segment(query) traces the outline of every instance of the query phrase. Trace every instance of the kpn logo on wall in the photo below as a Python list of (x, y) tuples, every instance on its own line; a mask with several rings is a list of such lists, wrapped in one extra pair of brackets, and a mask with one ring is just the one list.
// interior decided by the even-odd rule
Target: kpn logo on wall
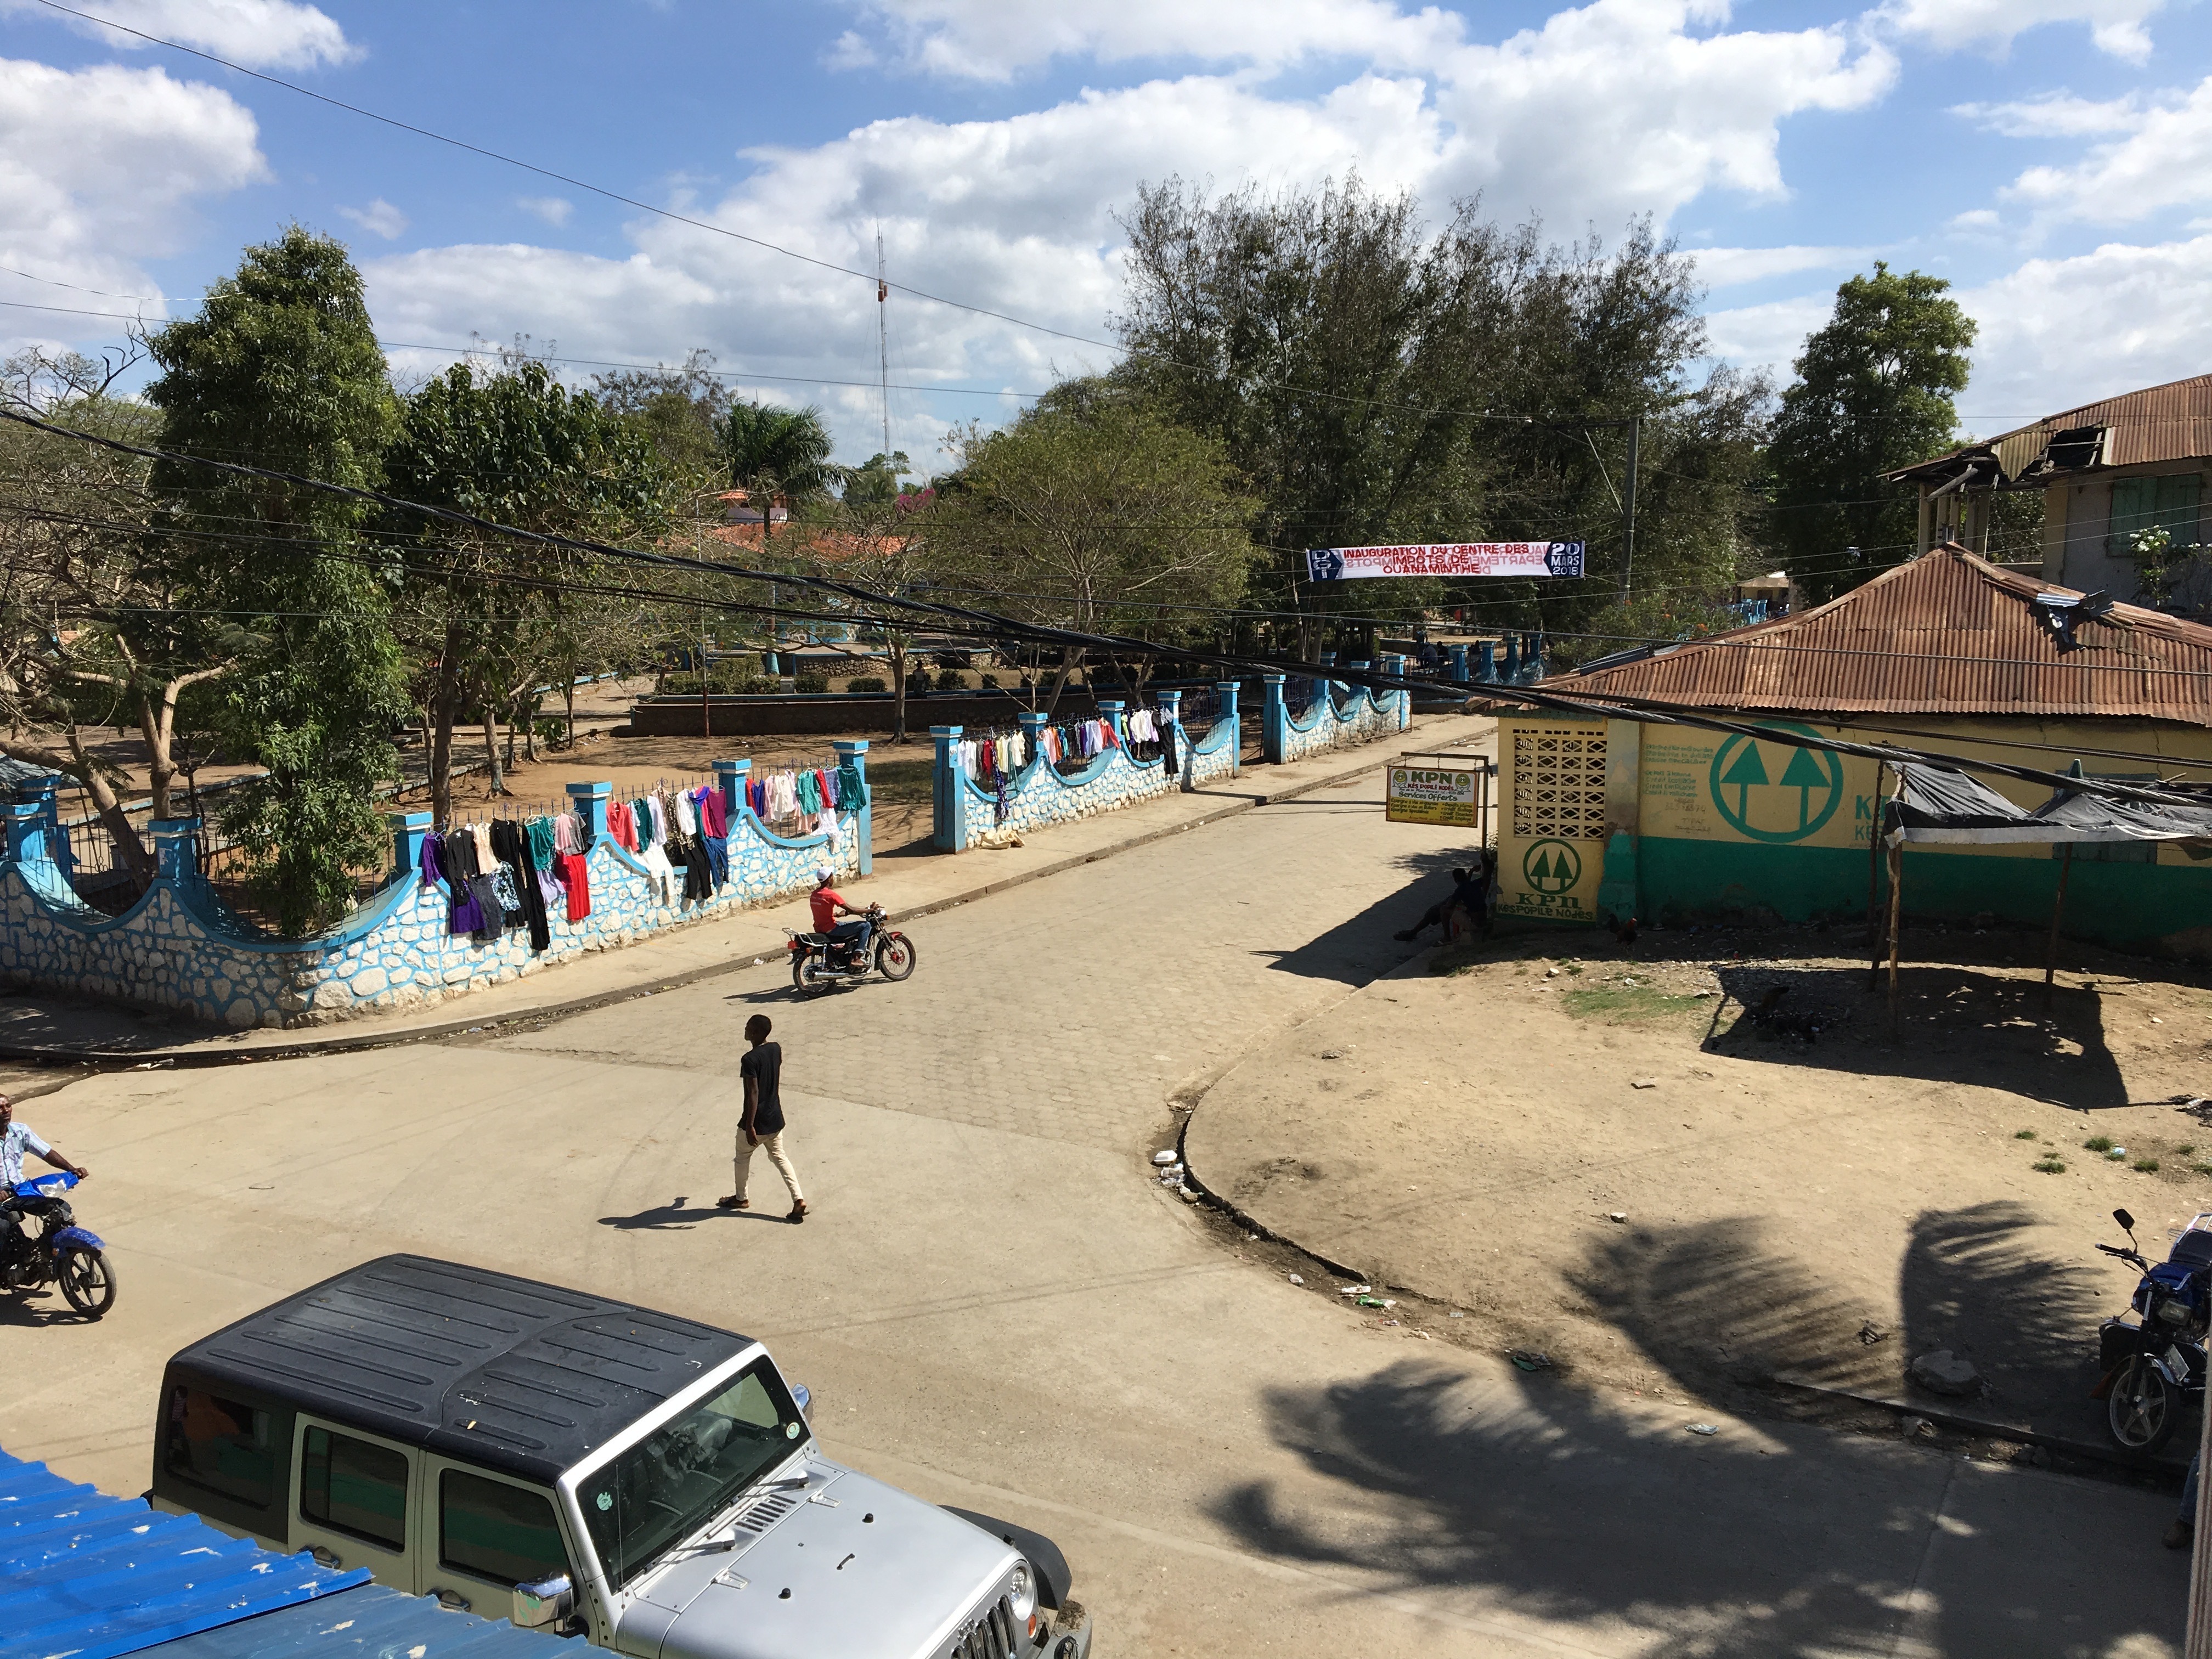
[[(1709, 769), (1709, 787), (1715, 806), (1729, 826), (1751, 839), (1773, 843), (1796, 842), (1814, 836), (1830, 822), (1844, 797), (1844, 775), (1840, 757), (1834, 753), (1738, 735), (1729, 738), (1715, 754)], [(1778, 728), (1814, 737), (1810, 728), (1792, 725)]]
[(1582, 868), (1581, 857), (1571, 842), (1548, 838), (1534, 842), (1522, 855), (1522, 874), (1528, 889), (1534, 893), (1549, 896), (1567, 893), (1579, 882)]

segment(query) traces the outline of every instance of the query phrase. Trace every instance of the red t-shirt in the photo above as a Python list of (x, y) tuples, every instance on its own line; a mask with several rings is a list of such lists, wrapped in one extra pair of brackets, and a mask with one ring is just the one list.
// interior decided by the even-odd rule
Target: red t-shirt
[(847, 904), (841, 896), (832, 889), (825, 887), (815, 890), (810, 896), (814, 930), (818, 933), (828, 933), (836, 925), (836, 908)]

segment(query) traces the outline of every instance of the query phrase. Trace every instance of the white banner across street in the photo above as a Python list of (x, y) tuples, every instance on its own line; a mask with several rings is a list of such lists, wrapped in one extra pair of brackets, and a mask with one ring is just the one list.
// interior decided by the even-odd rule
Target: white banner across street
[(1584, 573), (1584, 543), (1542, 541), (1396, 545), (1308, 550), (1308, 579), (1316, 582), (1360, 578), (1442, 576), (1543, 577), (1581, 577)]

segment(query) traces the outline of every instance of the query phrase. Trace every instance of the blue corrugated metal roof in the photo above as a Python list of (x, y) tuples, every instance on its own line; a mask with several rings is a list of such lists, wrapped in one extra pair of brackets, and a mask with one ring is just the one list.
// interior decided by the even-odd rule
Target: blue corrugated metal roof
[(284, 1557), (219, 1532), (197, 1518), (157, 1513), (142, 1498), (116, 1498), (0, 1452), (0, 1659), (106, 1659), (349, 1587), (368, 1579), (365, 1571), (329, 1572), (306, 1556)]
[(550, 1659), (555, 1637), (441, 1608), (434, 1600), (369, 1583), (366, 1571), (326, 1571), (305, 1554), (285, 1556), (219, 1532), (197, 1518), (156, 1512), (142, 1498), (117, 1498), (0, 1451), (0, 1659), (105, 1659), (159, 1647), (158, 1659)]
[[(556, 1637), (441, 1607), (433, 1597), (416, 1597), (374, 1583), (167, 1643), (148, 1659), (564, 1659)], [(580, 1656), (587, 1651), (580, 1641), (564, 1651)]]

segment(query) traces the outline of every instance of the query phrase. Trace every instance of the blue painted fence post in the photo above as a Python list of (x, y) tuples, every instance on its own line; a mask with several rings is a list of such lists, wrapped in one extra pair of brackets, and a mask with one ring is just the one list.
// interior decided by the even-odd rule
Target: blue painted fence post
[(419, 880), (423, 843), (434, 821), (432, 813), (423, 812), (396, 812), (386, 815), (393, 836), (395, 874)]
[(1504, 682), (1507, 684), (1518, 684), (1521, 665), (1520, 646), (1521, 637), (1517, 631), (1505, 635), (1505, 655), (1501, 672)]
[(1127, 705), (1124, 700), (1107, 699), (1099, 701), (1097, 705), (1100, 712), (1100, 717), (1109, 723), (1117, 748), (1126, 744), (1125, 714)]
[(1270, 764), (1283, 764), (1289, 741), (1289, 724), (1285, 691), (1286, 676), (1280, 674), (1262, 675), (1263, 690), (1262, 750), (1264, 762)]
[(1030, 762), (1042, 762), (1048, 765), (1042, 743), (1042, 734), (1049, 723), (1050, 715), (1042, 712), (1023, 711), (1017, 714), (1016, 720), (1024, 738), (1024, 750)]
[(1482, 684), (1495, 684), (1497, 679), (1496, 641), (1484, 641), (1478, 643), (1478, 666), (1474, 679)]
[(1241, 769), (1241, 727), (1238, 705), (1239, 683), (1233, 680), (1216, 683), (1217, 700), (1216, 724), (1227, 723), (1231, 734), (1228, 742), (1231, 777), (1237, 775)]
[(724, 800), (726, 816), (733, 832), (746, 804), (746, 791), (751, 763), (750, 757), (714, 760), (713, 769)]
[(940, 850), (955, 853), (964, 851), (967, 839), (967, 804), (962, 779), (956, 763), (956, 747), (964, 727), (958, 726), (934, 726), (929, 730), (936, 749), (933, 779), (933, 842)]
[(5, 804), (7, 839), (6, 859), (12, 865), (46, 860), (44, 809), (39, 804), (10, 801)]
[(1470, 673), (1468, 645), (1457, 644), (1447, 647), (1449, 664), (1449, 677), (1454, 682), (1464, 684), (1470, 681)]
[(46, 856), (59, 868), (64, 880), (73, 884), (76, 872), (76, 860), (70, 842), (59, 823), (58, 793), (59, 779), (47, 778), (33, 785), (33, 798), (40, 808), (46, 830)]
[(862, 779), (864, 804), (856, 810), (854, 832), (857, 843), (857, 872), (863, 877), (872, 874), (872, 791), (866, 786), (866, 757), (871, 745), (867, 740), (834, 741), (832, 746), (842, 766), (848, 763)]
[(1175, 744), (1180, 789), (1188, 793), (1194, 787), (1188, 762), (1188, 750), (1182, 740), (1180, 705), (1182, 693), (1179, 690), (1164, 690), (1156, 694), (1159, 721), (1164, 729), (1163, 750), (1167, 744)]
[(607, 810), (612, 790), (611, 781), (570, 782), (565, 787), (571, 803), (571, 808), (583, 818), (588, 831), (588, 842), (594, 846), (607, 836)]
[(156, 878), (181, 887), (200, 880), (194, 853), (195, 839), (201, 820), (195, 817), (151, 820), (148, 828), (156, 862)]

